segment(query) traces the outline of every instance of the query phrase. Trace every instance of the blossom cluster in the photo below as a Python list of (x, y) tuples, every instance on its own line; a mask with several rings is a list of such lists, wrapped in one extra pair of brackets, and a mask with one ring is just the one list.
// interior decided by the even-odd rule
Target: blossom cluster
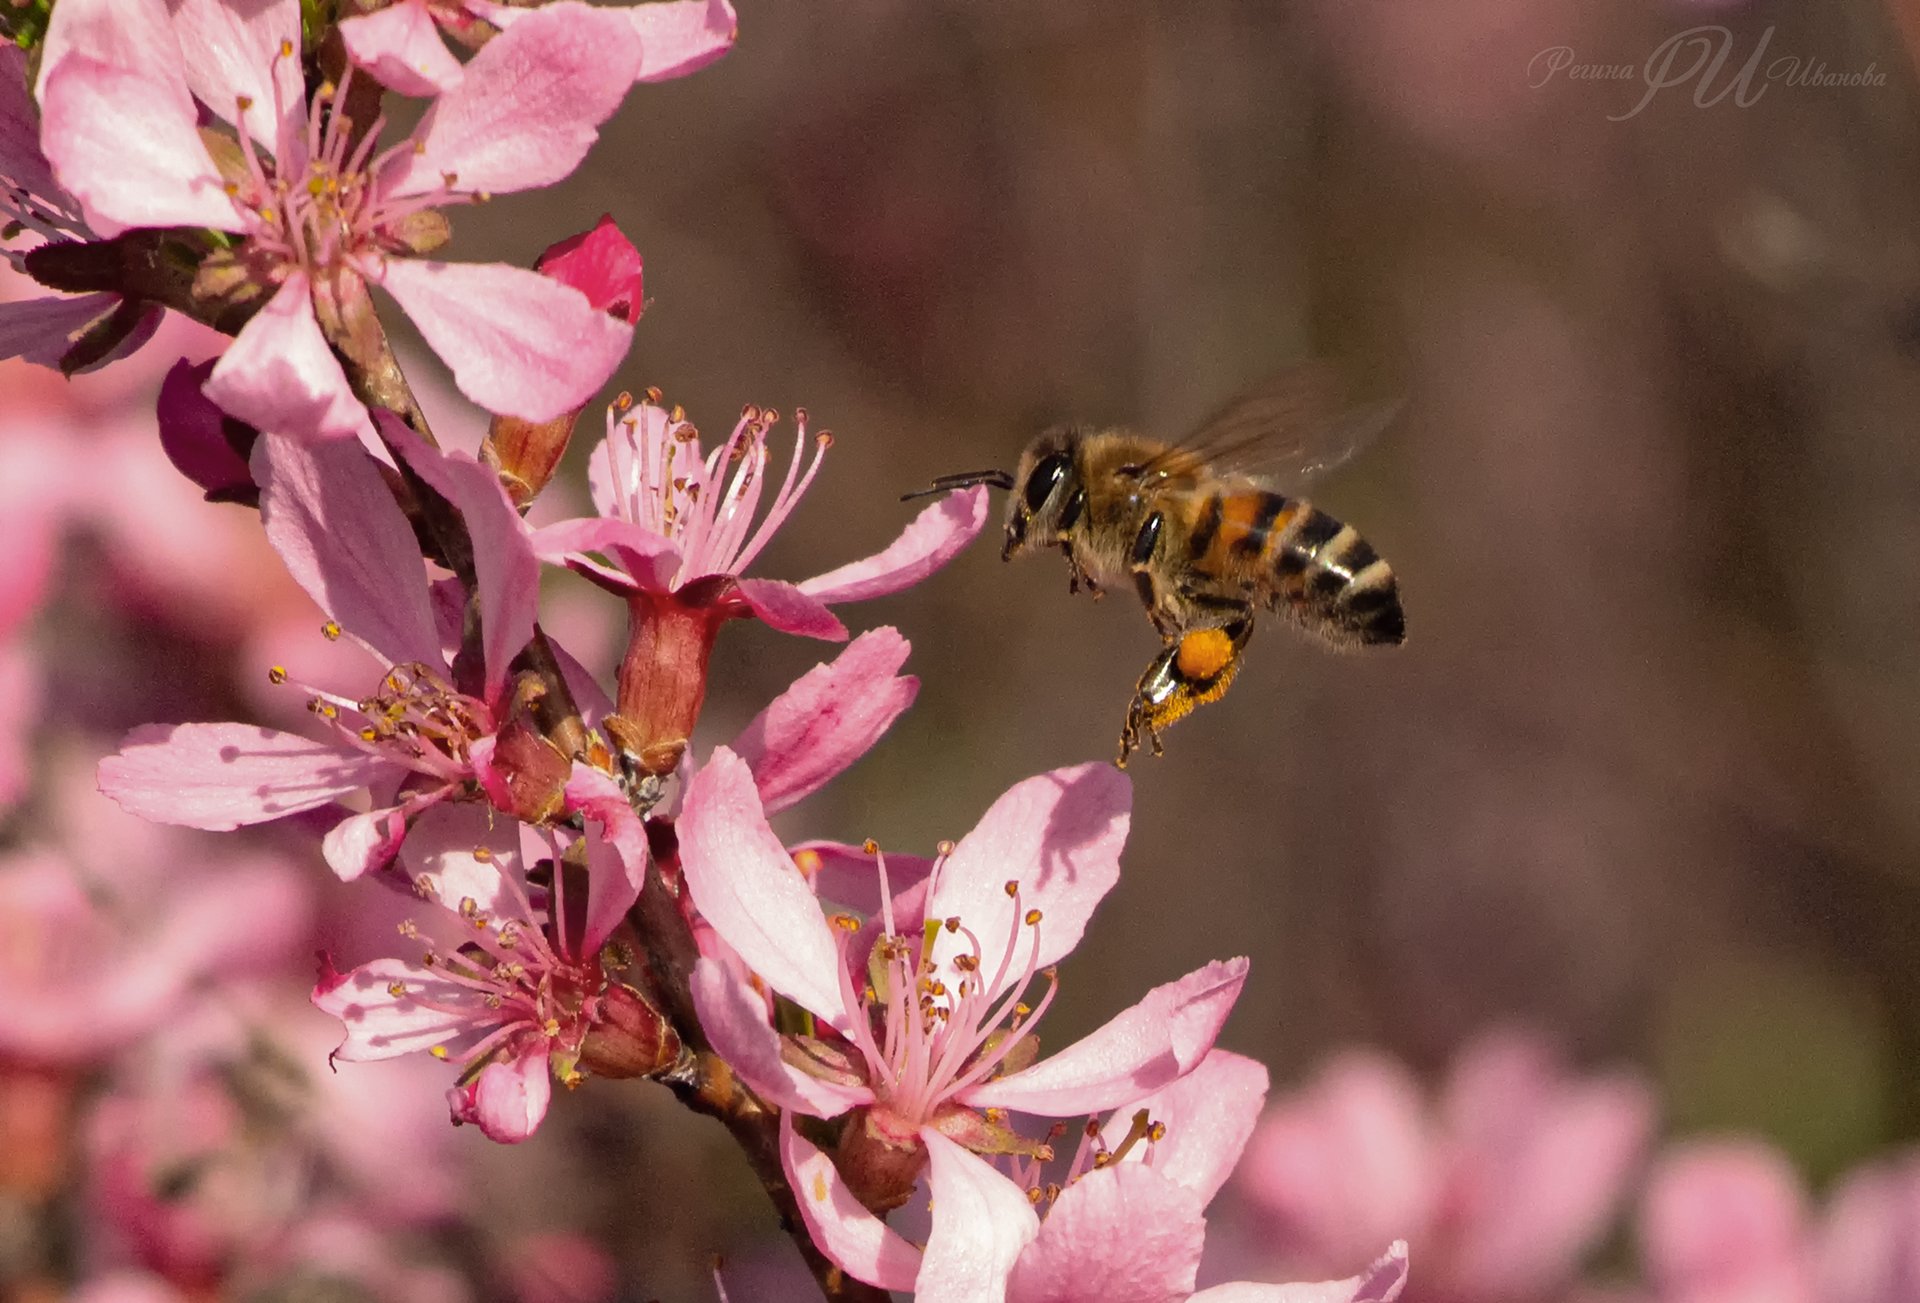
[[(982, 529), (987, 490), (966, 488), (922, 510), (878, 553), (795, 583), (750, 572), (828, 462), (829, 434), (754, 404), (713, 439), (656, 391), (616, 399), (585, 457), (592, 509), (528, 516), (561, 468), (581, 414), (625, 359), (644, 305), (639, 254), (610, 221), (552, 245), (534, 268), (440, 261), (457, 208), (557, 182), (575, 170), (633, 86), (696, 71), (732, 46), (738, 25), (726, 0), (606, 6), (403, 0), (330, 19), (291, 0), (62, 0), (24, 11), (0, 52), (0, 196), (6, 261), (41, 294), (0, 303), (3, 354), (67, 373), (167, 371), (146, 441), (209, 499), (254, 510), (308, 640), (260, 668), (273, 697), (233, 719), (139, 725), (97, 765), (99, 793), (160, 830), (124, 851), (152, 873), (131, 919), (97, 905), (69, 852), (23, 861), (3, 883), (60, 953), (23, 955), (2, 1023), (9, 1061), (122, 1065), (129, 1093), (101, 1115), (100, 1189), (119, 1202), (139, 1266), (175, 1288), (239, 1290), (445, 1210), (446, 1187), (390, 1175), (431, 1133), (409, 1109), (438, 1095), (449, 1119), (509, 1145), (539, 1132), (559, 1086), (648, 1078), (729, 1125), (839, 1297), (907, 1289), (928, 1300), (1249, 1298), (1384, 1303), (1404, 1286), (1407, 1253), (1387, 1235), (1356, 1273), (1321, 1286), (1198, 1285), (1208, 1203), (1227, 1180), (1265, 1096), (1265, 1070), (1214, 1045), (1248, 974), (1245, 960), (1217, 961), (1150, 989), (1082, 1040), (1042, 1054), (1040, 1027), (1099, 903), (1118, 885), (1131, 788), (1110, 766), (1070, 766), (1016, 783), (959, 839), (921, 857), (852, 841), (785, 845), (768, 822), (867, 754), (914, 700), (907, 639), (883, 626), (853, 637), (834, 608), (896, 592), (934, 574)], [(308, 837), (334, 878), (369, 901), (410, 900), (395, 949), (354, 928), (334, 939), (368, 956), (323, 954), (310, 1002), (344, 1029), (331, 1055), (294, 1044), (302, 1085), (269, 1146), (244, 1114), (182, 1136), (159, 1122), (191, 1095), (197, 1118), (272, 1090), (252, 1039), (285, 1015), (227, 989), (296, 955), (315, 900), (285, 861), (231, 867), (177, 839), (271, 827)], [(714, 643), (739, 619), (846, 647), (787, 688), (726, 744), (695, 745)], [(381, 320), (390, 299), (491, 423), (478, 446), (460, 448), (432, 432)], [(563, 642), (543, 598), (570, 575), (625, 605), (627, 647), (608, 677)], [(32, 492), (0, 637), (9, 649), (49, 584), (50, 540), (82, 496)], [(379, 1138), (328, 1132), (313, 1080), (352, 1082), (371, 1060), (411, 1065)], [(155, 1167), (217, 1151), (236, 1173), (183, 1210), (156, 1196)], [(8, 703), (31, 703), (32, 657), (13, 655)], [(23, 758), (0, 765), (5, 798), (33, 800)], [(18, 482), (54, 486), (64, 478), (23, 458)], [(390, 107), (423, 100), (410, 130), (388, 129)], [(67, 433), (17, 445), (57, 463)], [(219, 885), (168, 873), (185, 856)]]
[[(1752, 1146), (1686, 1146), (1653, 1165), (1641, 1203), (1646, 1282), (1605, 1293), (1580, 1277), (1642, 1169), (1655, 1114), (1649, 1090), (1625, 1073), (1579, 1081), (1524, 1038), (1491, 1039), (1466, 1057), (1435, 1108), (1397, 1064), (1357, 1052), (1269, 1108), (1267, 1069), (1218, 1043), (1250, 972), (1232, 956), (1116, 992), (1102, 1024), (1071, 1041), (1047, 1017), (1122, 870), (1133, 788), (1110, 764), (1074, 764), (1012, 781), (964, 834), (897, 851), (865, 839), (789, 841), (771, 822), (868, 756), (915, 702), (908, 638), (884, 625), (853, 635), (843, 609), (929, 580), (981, 532), (989, 490), (970, 486), (917, 511), (881, 550), (795, 582), (758, 573), (770, 545), (833, 461), (812, 415), (750, 404), (704, 431), (657, 389), (617, 396), (580, 450), (575, 428), (625, 362), (645, 310), (641, 256), (611, 219), (553, 238), (532, 267), (441, 260), (459, 209), (566, 179), (635, 87), (697, 72), (738, 39), (728, 0), (503, 5), (486, 0), (59, 0), (0, 11), (0, 362), (16, 358), (0, 470), (17, 504), (0, 522), (1, 894), (21, 939), (0, 950), (0, 1126), (33, 1112), (83, 1118), (87, 1199), (120, 1246), (68, 1275), (91, 1297), (242, 1297), (321, 1274), (385, 1298), (464, 1298), (448, 1263), (421, 1266), (403, 1245), (448, 1221), (467, 1174), (447, 1150), (453, 1124), (507, 1146), (538, 1137), (565, 1090), (645, 1080), (724, 1124), (831, 1297), (965, 1303), (1575, 1303), (1892, 1303), (1920, 1296), (1920, 1177), (1912, 1165), (1863, 1172), (1815, 1219), (1789, 1169)], [(229, 632), (257, 673), (207, 701), (127, 694), (147, 721), (100, 745), (125, 712), (38, 720), (62, 658), (43, 654), (61, 539), (96, 534), (119, 601)], [(723, 741), (701, 733), (715, 645), (731, 621), (839, 646)], [(612, 1268), (591, 1249), (526, 1222), (469, 1251), (512, 1297), (610, 1296)], [(487, 422), (470, 442), (433, 429), (414, 393), (425, 373), (389, 341), (390, 301)], [(590, 600), (625, 637), (611, 664), (567, 636), (555, 593)], [(97, 760), (86, 801), (37, 760), (56, 733)], [(31, 401), (68, 381), (111, 402), (112, 419)], [(274, 992), (319, 940), (323, 951), (300, 1009)], [(23, 1186), (51, 1208), (57, 1153)]]

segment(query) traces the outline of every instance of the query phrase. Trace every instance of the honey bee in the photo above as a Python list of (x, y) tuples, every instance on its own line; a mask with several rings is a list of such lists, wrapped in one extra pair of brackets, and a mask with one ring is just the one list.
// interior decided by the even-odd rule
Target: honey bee
[(1067, 559), (1071, 592), (1127, 583), (1135, 589), (1164, 645), (1138, 682), (1121, 735), (1117, 763), (1123, 768), (1144, 739), (1159, 756), (1161, 730), (1225, 694), (1237, 674), (1258, 614), (1269, 610), (1337, 648), (1399, 645), (1406, 628), (1394, 571), (1354, 528), (1308, 502), (1271, 488), (1261, 469), (1284, 466), (1303, 474), (1333, 466), (1383, 424), (1388, 408), (1342, 417), (1330, 404), (1328, 376), (1318, 368), (1301, 368), (1230, 405), (1177, 444), (1118, 429), (1089, 431), (1071, 425), (1046, 431), (1024, 451), (1014, 472), (991, 470), (943, 476), (924, 494), (979, 483), (1010, 490), (1002, 559), (1058, 546)]

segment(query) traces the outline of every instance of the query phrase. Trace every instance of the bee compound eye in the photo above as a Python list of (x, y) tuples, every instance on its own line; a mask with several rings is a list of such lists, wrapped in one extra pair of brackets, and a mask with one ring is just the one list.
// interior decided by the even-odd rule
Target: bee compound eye
[(1028, 477), (1024, 493), (1025, 501), (1029, 512), (1039, 512), (1055, 489), (1067, 476), (1071, 463), (1070, 457), (1065, 452), (1054, 452), (1039, 460)]

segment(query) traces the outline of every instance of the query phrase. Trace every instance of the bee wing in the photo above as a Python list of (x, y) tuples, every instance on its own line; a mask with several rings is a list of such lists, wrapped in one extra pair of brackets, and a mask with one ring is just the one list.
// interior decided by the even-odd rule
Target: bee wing
[(1380, 435), (1405, 405), (1397, 401), (1355, 405), (1335, 373), (1324, 364), (1308, 363), (1292, 367), (1229, 402), (1142, 467), (1144, 475), (1187, 476), (1203, 465), (1216, 474), (1232, 474), (1298, 485), (1341, 466)]

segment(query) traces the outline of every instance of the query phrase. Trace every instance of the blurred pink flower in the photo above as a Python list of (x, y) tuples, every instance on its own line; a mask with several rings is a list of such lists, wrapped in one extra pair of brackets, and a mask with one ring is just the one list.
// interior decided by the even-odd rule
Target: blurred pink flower
[(1801, 1177), (1780, 1153), (1755, 1141), (1695, 1141), (1676, 1146), (1661, 1158), (1650, 1180), (1640, 1219), (1640, 1238), (1649, 1296), (1660, 1303), (1905, 1303), (1920, 1298), (1920, 1152), (1909, 1151), (1855, 1171), (1836, 1187), (1816, 1222)]
[(203, 982), (231, 983), (249, 974), (278, 968), (298, 947), (311, 910), (306, 891), (290, 867), (274, 860), (240, 858), (210, 863), (204, 852), (165, 854), (166, 842), (152, 837), (143, 849), (153, 862), (106, 866), (106, 872), (85, 872), (54, 851), (30, 851), (0, 859), (0, 910), (10, 923), (0, 944), (0, 1057), (40, 1064), (100, 1064), (178, 1017), (181, 1007)]
[[(437, 1105), (431, 1091), (407, 1091), (391, 1076), (335, 1073), (324, 1064), (327, 1023), (311, 1010), (230, 987), (190, 1012), (121, 1065), (90, 1112), (85, 1149), (96, 1252), (120, 1263), (137, 1263), (177, 1286), (241, 1297), (269, 1282), (282, 1285), (304, 1271), (373, 1284), (396, 1268), (381, 1242), (458, 1215), (461, 1181), (446, 1127), (429, 1125)], [(335, 1251), (332, 1261), (315, 1255), (322, 1243)]]
[[(1194, 1293), (1206, 1231), (1204, 1210), (1233, 1168), (1254, 1126), (1266, 1088), (1266, 1069), (1250, 1060), (1214, 1049), (1191, 1072), (1168, 1086), (1122, 1105), (1101, 1126), (1082, 1129), (1079, 1147), (1061, 1183), (1046, 1183), (1041, 1160), (1004, 1159), (1008, 1172), (938, 1136), (928, 1141), (933, 1177), (943, 1191), (932, 1201), (932, 1227), (923, 1254), (860, 1208), (831, 1160), (788, 1126), (783, 1127), (787, 1163), (815, 1236), (839, 1239), (844, 1254), (869, 1256), (913, 1272), (901, 1276), (925, 1303), (968, 1303), (981, 1297), (1028, 1303), (1380, 1303), (1397, 1297), (1406, 1275), (1406, 1246), (1398, 1243), (1364, 1272), (1348, 1280), (1306, 1285), (1225, 1284)], [(1068, 1129), (1056, 1124), (1049, 1139), (1062, 1137)]]
[[(51, 20), (40, 75), (44, 149), (93, 230), (108, 236), (138, 227), (204, 226), (246, 237), (236, 255), (247, 276), (274, 292), (216, 365), (205, 392), (229, 413), (261, 429), (306, 437), (351, 437), (368, 429), (368, 416), (327, 343), (318, 317), (362, 312), (367, 283), (392, 293), (469, 398), (491, 411), (544, 421), (579, 406), (605, 381), (628, 349), (632, 327), (594, 309), (579, 293), (535, 272), (499, 264), (458, 265), (405, 256), (423, 251), (421, 215), (436, 207), (554, 183), (572, 172), (622, 98), (642, 55), (630, 22), (569, 0), (526, 16), (469, 62), (459, 86), (435, 103), (413, 136), (376, 155), (377, 123), (355, 144), (349, 119), (332, 111), (348, 88), (324, 87), (309, 104), (301, 78), (299, 0), (265, 0), (242, 16), (218, 0), (64, 0)], [(237, 129), (242, 164), (225, 176), (200, 135), (196, 102)]]
[(1290, 1270), (1331, 1273), (1355, 1269), (1388, 1237), (1406, 1238), (1420, 1264), (1414, 1298), (1488, 1303), (1549, 1297), (1573, 1278), (1583, 1253), (1604, 1233), (1647, 1142), (1655, 1108), (1649, 1090), (1635, 1077), (1618, 1074), (1582, 1080), (1569, 1077), (1542, 1046), (1516, 1033), (1485, 1036), (1462, 1055), (1434, 1112), (1430, 1112), (1417, 1083), (1398, 1063), (1370, 1053), (1350, 1052), (1331, 1063), (1310, 1086), (1276, 1104), (1255, 1135), (1240, 1181), (1241, 1192), (1263, 1213), (1268, 1246)]
[(353, 442), (310, 444), (271, 434), (260, 439), (253, 461), (266, 533), (290, 571), (341, 630), (354, 637), (387, 668), (375, 693), (360, 699), (315, 692), (312, 706), (326, 740), (242, 724), (191, 724), (137, 728), (100, 767), (100, 788), (124, 808), (149, 819), (218, 831), (280, 818), (371, 791), (375, 808), (346, 818), (327, 834), (323, 848), (334, 871), (348, 879), (387, 864), (405, 836), (407, 821), (440, 801), (496, 794), (506, 782), (492, 763), (509, 662), (533, 635), (539, 567), (494, 473), (462, 454), (441, 452), (407, 437), (396, 440), (414, 469), (461, 510), (473, 540), (484, 653), (480, 681), (464, 692), (455, 684), (466, 677), (449, 663), (414, 534), (373, 461)]
[[(570, 1085), (577, 1083), (590, 1036), (604, 1023), (631, 1011), (619, 1005), (638, 998), (621, 986), (607, 940), (639, 893), (646, 856), (646, 833), (612, 780), (594, 770), (577, 766), (575, 783), (593, 788), (596, 799), (582, 802), (588, 814), (583, 842), (586, 907), (568, 909), (565, 847), (558, 833), (540, 832), (469, 807), (438, 810), (407, 843), (404, 859), (418, 894), (463, 924), (447, 954), (430, 947), (421, 964), (382, 958), (341, 975), (327, 961), (312, 1001), (345, 1024), (346, 1037), (334, 1057), (356, 1062), (424, 1052), (462, 1067), (461, 1082), (448, 1093), (455, 1121), (476, 1123), (490, 1139), (510, 1143), (530, 1137), (546, 1114), (553, 1076)], [(550, 885), (537, 885), (529, 872), (541, 858), (551, 863)], [(577, 931), (558, 920), (579, 919)]]
[(1796, 1172), (1783, 1156), (1756, 1141), (1683, 1144), (1664, 1154), (1651, 1173), (1640, 1218), (1640, 1239), (1647, 1284), (1661, 1303), (1822, 1303), (1814, 1287), (1813, 1250), (1808, 1223), (1807, 1195)]
[[(955, 557), (983, 526), (988, 502), (983, 487), (956, 493), (922, 512), (883, 552), (800, 583), (741, 577), (798, 504), (817, 472), (832, 437), (820, 434), (808, 461), (807, 413), (798, 411), (792, 458), (764, 516), (759, 515), (770, 459), (768, 435), (779, 414), (749, 406), (725, 441), (703, 454), (698, 433), (677, 410), (671, 413), (653, 401), (632, 407), (610, 406), (606, 434), (589, 455), (589, 479), (598, 516), (553, 524), (536, 532), (536, 547), (546, 559), (566, 562), (613, 591), (714, 607), (719, 617), (752, 614), (781, 631), (837, 640), (847, 632), (827, 606), (886, 595), (918, 583)], [(585, 555), (601, 551), (616, 563), (611, 568)]]
[[(352, 58), (387, 86), (405, 95), (425, 96), (447, 91), (460, 83), (465, 72), (438, 35), (436, 26), (464, 36), (483, 20), (504, 29), (531, 11), (480, 0), (401, 0), (376, 12), (342, 18), (338, 28)], [(687, 75), (718, 59), (731, 48), (737, 36), (737, 20), (729, 0), (667, 0), (614, 9), (629, 19), (641, 42), (642, 55), (635, 81), (652, 82)]]
[[(691, 783), (676, 827), (688, 892), (708, 924), (769, 987), (815, 1015), (818, 1035), (784, 1038), (768, 1024), (765, 1002), (716, 959), (702, 959), (694, 974), (694, 997), (713, 1046), (760, 1095), (785, 1110), (828, 1119), (858, 1108), (842, 1144), (909, 1189), (924, 1155), (931, 1156), (935, 1205), (965, 1197), (959, 1185), (943, 1193), (943, 1173), (967, 1174), (936, 1156), (972, 1150), (1033, 1152), (1006, 1124), (1008, 1110), (1054, 1117), (1076, 1115), (1139, 1097), (1190, 1072), (1205, 1054), (1245, 980), (1245, 960), (1217, 963), (1158, 989), (1084, 1040), (1036, 1064), (1032, 1032), (1057, 990), (1054, 963), (1075, 947), (1094, 908), (1116, 881), (1130, 802), (1128, 782), (1106, 765), (1059, 770), (1014, 786), (920, 884), (894, 897), (879, 861), (882, 928), (877, 933), (846, 914), (830, 919), (767, 824), (752, 772), (723, 747)], [(851, 1198), (809, 1208), (817, 1241), (853, 1275), (888, 1288), (909, 1288), (914, 1265), (878, 1234), (885, 1228)], [(1037, 977), (1049, 983), (1035, 1007), (1024, 1003)]]

